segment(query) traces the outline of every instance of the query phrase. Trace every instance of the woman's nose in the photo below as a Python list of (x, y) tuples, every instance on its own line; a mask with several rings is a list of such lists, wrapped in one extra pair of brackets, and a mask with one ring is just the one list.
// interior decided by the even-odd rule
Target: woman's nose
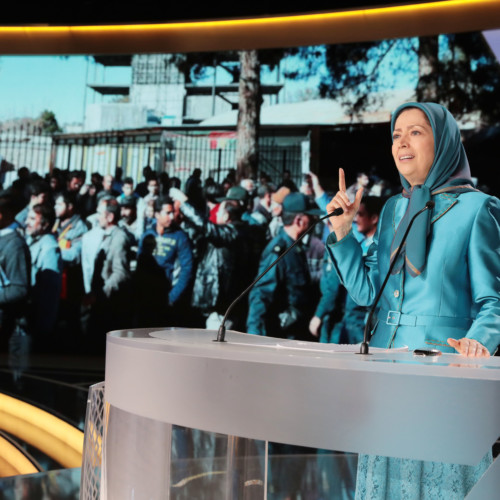
[(399, 147), (407, 147), (408, 145), (408, 135), (404, 134), (403, 133), (400, 137), (399, 142)]

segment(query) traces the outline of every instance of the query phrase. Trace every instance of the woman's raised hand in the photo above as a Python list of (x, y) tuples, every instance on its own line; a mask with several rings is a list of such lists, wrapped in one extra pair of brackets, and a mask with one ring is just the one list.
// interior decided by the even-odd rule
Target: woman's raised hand
[(363, 188), (358, 189), (355, 198), (353, 202), (350, 201), (346, 193), (345, 175), (343, 169), (339, 168), (339, 190), (326, 207), (328, 214), (338, 208), (342, 208), (343, 214), (328, 218), (331, 225), (331, 231), (335, 232), (338, 241), (339, 241), (348, 234), (351, 229), (354, 218), (359, 209), (363, 193)]

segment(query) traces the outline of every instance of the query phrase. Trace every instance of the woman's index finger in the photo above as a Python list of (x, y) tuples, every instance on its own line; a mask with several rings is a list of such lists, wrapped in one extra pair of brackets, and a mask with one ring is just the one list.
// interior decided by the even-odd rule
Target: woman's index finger
[(346, 191), (345, 176), (344, 172), (342, 168), (339, 168), (339, 191), (345, 192)]

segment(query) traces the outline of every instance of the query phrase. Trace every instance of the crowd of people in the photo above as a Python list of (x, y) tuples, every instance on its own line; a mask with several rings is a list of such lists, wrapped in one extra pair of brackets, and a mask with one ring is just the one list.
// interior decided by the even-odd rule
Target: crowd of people
[[(323, 214), (330, 199), (315, 174), (306, 174), (298, 187), (286, 171), (281, 182), (275, 184), (263, 173), (258, 180), (246, 179), (236, 182), (234, 170), (220, 184), (209, 178), (202, 180), (202, 169), (195, 169), (183, 186), (180, 180), (144, 167), (144, 180), (136, 185), (131, 178), (121, 178), (119, 168), (115, 176), (93, 173), (87, 184), (85, 172), (55, 170), (43, 178), (25, 168), (19, 169), (18, 178), (9, 186), (4, 186), (0, 196), (0, 319), (2, 351), (23, 342), (35, 351), (86, 351), (104, 353), (105, 332), (126, 328), (179, 326), (217, 328), (228, 306), (250, 282), (313, 224), (319, 214)], [(254, 334), (313, 341), (354, 343), (359, 341), (366, 312), (350, 300), (325, 256), (326, 226), (322, 223), (257, 284), (250, 294), (235, 307), (228, 320), (229, 328)], [(352, 190), (362, 185), (366, 195), (357, 220), (356, 236), (366, 249), (376, 229), (382, 198), (371, 194), (370, 189), (379, 195), (381, 182), (372, 182), (366, 173), (360, 173)]]

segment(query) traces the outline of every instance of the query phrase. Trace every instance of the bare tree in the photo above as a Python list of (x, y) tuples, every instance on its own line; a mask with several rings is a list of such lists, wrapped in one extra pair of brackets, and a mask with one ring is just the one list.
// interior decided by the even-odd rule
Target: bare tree
[(237, 143), (236, 152), (237, 180), (256, 176), (258, 167), (258, 141), (260, 121), (260, 111), (262, 99), (260, 89), (260, 68), (259, 55), (256, 49), (248, 51), (243, 51), (239, 52), (240, 64), (239, 95), (239, 102), (237, 126)]

